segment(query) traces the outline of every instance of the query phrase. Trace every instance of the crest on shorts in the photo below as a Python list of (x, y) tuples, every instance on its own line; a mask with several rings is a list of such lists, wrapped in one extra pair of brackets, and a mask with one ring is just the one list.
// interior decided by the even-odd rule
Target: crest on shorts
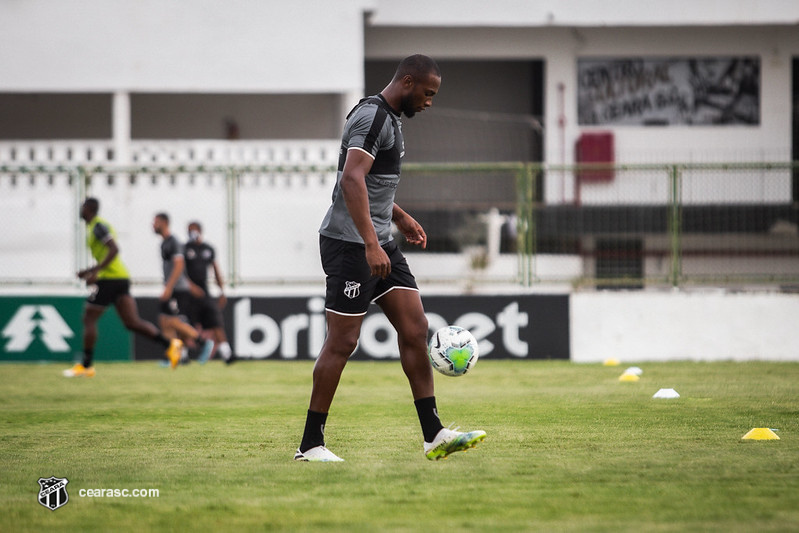
[(64, 505), (70, 500), (66, 488), (68, 482), (67, 478), (61, 478), (51, 477), (49, 478), (39, 478), (38, 482), (40, 486), (40, 490), (38, 494), (38, 500), (40, 504), (53, 511)]
[(353, 299), (359, 296), (360, 292), (360, 283), (352, 281), (345, 281), (346, 285), (344, 289), (344, 293), (349, 299)]

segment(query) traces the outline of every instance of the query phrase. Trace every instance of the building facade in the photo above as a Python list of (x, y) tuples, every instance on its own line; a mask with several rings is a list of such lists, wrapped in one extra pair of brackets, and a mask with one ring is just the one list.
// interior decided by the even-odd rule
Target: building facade
[[(343, 116), (361, 96), (381, 90), (399, 59), (417, 51), (437, 58), (445, 74), (434, 111), (405, 122), (409, 162), (506, 161), (539, 162), (553, 166), (595, 161), (625, 164), (786, 162), (799, 159), (799, 4), (790, 0), (678, 0), (667, 2), (621, 0), (610, 5), (590, 1), (444, 0), (438, 2), (365, 0), (279, 2), (275, 1), (30, 0), (0, 4), (0, 165), (60, 164), (140, 165), (333, 163)], [(663, 204), (666, 191), (633, 173), (582, 182), (574, 172), (547, 172), (535, 192), (546, 205)], [(797, 174), (785, 171), (768, 181), (777, 185), (752, 189), (750, 175), (718, 182), (700, 179), (686, 193), (688, 201), (787, 205), (797, 200)], [(129, 190), (111, 179), (94, 187), (118, 201), (131, 226), (119, 228), (139, 251), (151, 243), (137, 236), (138, 214), (156, 212), (160, 198)], [(505, 216), (515, 209), (517, 191), (510, 180), (475, 183), (457, 200), (473, 210), (499, 209)], [(191, 189), (192, 206), (174, 205), (178, 221), (194, 218), (193, 211), (204, 204), (217, 226), (225, 227), (224, 202)], [(323, 209), (330, 189), (323, 178), (303, 191), (302, 205)], [(296, 272), (295, 264), (315, 264), (315, 243), (303, 242), (280, 269)], [(430, 184), (408, 180), (404, 197), (424, 210)], [(45, 214), (70, 210), (70, 203), (55, 210), (39, 199), (34, 206)], [(289, 202), (278, 202), (276, 220), (286, 225)], [(214, 237), (227, 250), (235, 245), (221, 229)], [(256, 217), (241, 222), (242, 228), (274, 224)], [(257, 185), (281, 183), (280, 177), (268, 176)], [(143, 258), (139, 268), (150, 273), (150, 263)], [(259, 258), (250, 268), (255, 272), (267, 258)]]

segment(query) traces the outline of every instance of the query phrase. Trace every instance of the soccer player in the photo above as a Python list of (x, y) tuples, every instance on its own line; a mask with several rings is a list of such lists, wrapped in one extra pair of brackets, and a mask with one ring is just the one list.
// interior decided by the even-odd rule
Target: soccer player
[(63, 372), (65, 377), (94, 377), (96, 372), (93, 363), (94, 349), (98, 335), (97, 322), (108, 306), (113, 304), (125, 327), (129, 330), (151, 339), (163, 345), (173, 368), (179, 361), (183, 343), (178, 339), (168, 340), (155, 325), (140, 318), (135, 300), (130, 294), (130, 279), (128, 271), (121, 259), (114, 231), (108, 222), (98, 216), (99, 202), (96, 198), (88, 197), (82, 205), (80, 215), (87, 225), (87, 243), (96, 265), (77, 273), (78, 278), (85, 280), (88, 285), (95, 285), (96, 289), (91, 293), (86, 302), (83, 315), (84, 330), (83, 335), (84, 356), (82, 362)]
[(402, 112), (409, 118), (429, 107), (441, 84), (441, 73), (435, 61), (425, 55), (413, 55), (401, 61), (393, 78), (380, 94), (362, 99), (349, 114), (344, 127), (336, 183), (332, 196), (332, 203), (320, 227), (320, 251), (326, 278), (326, 301), (327, 337), (314, 367), (312, 389), (303, 438), (293, 459), (301, 461), (343, 461), (324, 446), (324, 430), (329, 410), (343, 370), (350, 356), (356, 348), (363, 318), (371, 301), (378, 304), (397, 332), (401, 364), (409, 382), (424, 438), (423, 449), (427, 459), (439, 459), (474, 446), (485, 438), (485, 431), (460, 432), (443, 427), (437, 412), (432, 369), (426, 354), (428, 326), (416, 282), (403, 255), (391, 235), (392, 221), (409, 243), (426, 248), (426, 233), (418, 222), (393, 202), (399, 180), (401, 159), (405, 154), (400, 120)]
[[(224, 281), (221, 270), (217, 262), (214, 248), (203, 240), (202, 228), (199, 222), (193, 221), (188, 224), (189, 239), (184, 248), (185, 263), (191, 297), (190, 305), (192, 324), (199, 324), (205, 330), (210, 331), (218, 353), (228, 365), (235, 360), (226, 335), (221, 309), (226, 305), (226, 297), (224, 293)], [(215, 279), (220, 291), (218, 300), (211, 296), (208, 285), (208, 274), (209, 268), (213, 270)]]
[[(199, 332), (188, 323), (188, 311), (190, 304), (189, 284), (185, 272), (185, 262), (182, 246), (171, 232), (169, 216), (164, 212), (156, 214), (153, 221), (153, 231), (162, 237), (162, 241), (160, 249), (163, 263), (164, 288), (160, 298), (159, 326), (168, 334), (173, 334), (181, 338), (189, 345), (193, 347), (198, 343), (203, 346), (199, 359), (203, 361), (208, 359), (213, 348), (213, 343), (211, 339), (203, 340)], [(186, 362), (188, 357), (184, 356)]]

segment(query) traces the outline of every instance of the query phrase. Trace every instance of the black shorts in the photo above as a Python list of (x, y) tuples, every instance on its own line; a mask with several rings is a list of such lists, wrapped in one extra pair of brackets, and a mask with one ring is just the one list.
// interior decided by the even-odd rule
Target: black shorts
[(213, 329), (223, 327), (223, 322), (222, 315), (217, 302), (216, 298), (208, 296), (201, 298), (196, 298), (192, 297), (190, 309), (191, 311), (191, 323), (195, 324), (199, 323), (203, 329)]
[(395, 288), (418, 290), (415, 278), (412, 274), (405, 258), (395, 242), (391, 241), (383, 247), (391, 262), (391, 271), (386, 279), (371, 275), (371, 271), (366, 259), (364, 245), (320, 236), (320, 250), (322, 263), (326, 276), (326, 309), (337, 314), (348, 315), (362, 315), (366, 313), (369, 304)]
[(101, 279), (96, 281), (96, 289), (87, 297), (87, 303), (96, 306), (105, 307), (116, 303), (117, 299), (121, 296), (130, 294), (130, 279)]
[(191, 294), (187, 291), (173, 291), (172, 296), (169, 300), (161, 301), (159, 310), (161, 314), (171, 316), (188, 317), (191, 300)]

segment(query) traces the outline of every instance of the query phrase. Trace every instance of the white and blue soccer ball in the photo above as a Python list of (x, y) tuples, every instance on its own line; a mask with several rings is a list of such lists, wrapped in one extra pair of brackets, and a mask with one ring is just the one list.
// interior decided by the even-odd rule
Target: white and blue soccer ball
[(433, 334), (428, 346), (428, 355), (433, 368), (446, 376), (461, 376), (467, 373), (475, 364), (479, 356), (478, 344), (474, 336), (467, 330), (457, 326), (450, 325), (440, 329)]

